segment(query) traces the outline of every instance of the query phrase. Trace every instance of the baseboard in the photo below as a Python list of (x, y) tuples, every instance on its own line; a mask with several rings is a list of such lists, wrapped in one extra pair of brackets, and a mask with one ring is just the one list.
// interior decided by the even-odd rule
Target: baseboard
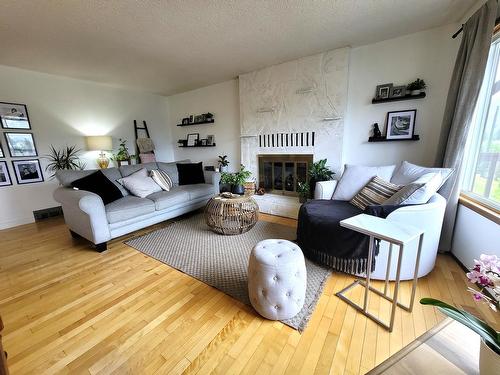
[(9, 219), (1, 221), (0, 222), (0, 230), (5, 229), (13, 228), (14, 227), (27, 224), (32, 223), (35, 221), (33, 216), (29, 216), (27, 217), (22, 217)]

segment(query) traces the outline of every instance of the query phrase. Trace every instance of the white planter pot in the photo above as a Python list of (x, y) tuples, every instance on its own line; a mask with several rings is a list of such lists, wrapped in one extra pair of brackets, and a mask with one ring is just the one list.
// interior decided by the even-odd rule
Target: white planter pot
[(221, 174), (223, 172), (228, 172), (228, 166), (220, 166), (219, 171), (220, 169)]
[(494, 375), (499, 373), (500, 365), (500, 355), (495, 352), (489, 347), (486, 344), (482, 338), (480, 345), (480, 350), (479, 365), (480, 375)]
[(415, 96), (420, 95), (421, 91), (422, 90), (412, 90), (410, 93), (410, 95)]

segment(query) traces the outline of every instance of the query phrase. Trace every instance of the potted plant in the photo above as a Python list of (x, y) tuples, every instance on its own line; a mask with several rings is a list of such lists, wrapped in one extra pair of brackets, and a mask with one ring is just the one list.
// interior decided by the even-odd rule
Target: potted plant
[[(430, 298), (424, 298), (420, 300), (420, 304), (436, 306), (441, 312), (450, 317), (463, 324), (475, 332), (481, 337), (479, 366), (481, 375), (497, 374), (500, 367), (500, 333), (483, 321), (471, 314), (438, 300)], [(500, 259), (495, 255), (488, 255), (482, 254), (479, 260), (475, 260), (475, 265), (467, 275), (468, 280), (479, 287), (479, 291), (469, 287), (468, 290), (473, 294), (473, 298), (477, 301), (482, 301), (488, 304), (491, 309), (498, 313), (500, 294)], [(489, 291), (493, 297), (489, 297), (486, 293)]]
[(220, 182), (220, 188), (219, 188), (221, 193), (227, 192), (231, 192), (231, 188), (233, 184), (234, 178), (234, 173), (222, 172)]
[(232, 188), (231, 189), (232, 193), (242, 195), (245, 193), (244, 183), (251, 177), (251, 172), (245, 169), (245, 167), (242, 163), (239, 171), (233, 174)]
[(118, 152), (112, 156), (111, 160), (113, 160), (117, 162), (118, 166), (120, 166), (122, 160), (123, 161), (129, 161), (130, 159), (130, 155), (128, 151), (128, 149), (126, 145), (127, 140), (122, 140), (121, 138), (119, 139), (120, 143), (118, 148)]
[(309, 170), (309, 190), (310, 194), (309, 195), (311, 199), (314, 195), (316, 182), (323, 181), (327, 181), (332, 179), (335, 173), (326, 166), (327, 159), (323, 159), (316, 162), (312, 163), (311, 167)]
[(306, 182), (298, 181), (297, 191), (299, 195), (299, 202), (301, 203), (305, 203), (309, 197), (310, 193), (310, 187), (308, 183)]
[(414, 81), (409, 84), (408, 83), (407, 90), (410, 91), (410, 95), (414, 96), (419, 94), (427, 88), (425, 81), (419, 78), (416, 78), (418, 79)]
[(221, 172), (227, 172), (228, 170), (229, 161), (227, 159), (227, 155), (220, 156), (219, 154), (218, 158), (219, 170)]
[(76, 146), (67, 146), (61, 150), (56, 150), (54, 146), (51, 144), (50, 152), (51, 153), (43, 157), (49, 161), (49, 162), (44, 170), (52, 172), (51, 178), (54, 178), (57, 171), (62, 170), (83, 170), (86, 165), (79, 160), (78, 153), (82, 150), (76, 149)]

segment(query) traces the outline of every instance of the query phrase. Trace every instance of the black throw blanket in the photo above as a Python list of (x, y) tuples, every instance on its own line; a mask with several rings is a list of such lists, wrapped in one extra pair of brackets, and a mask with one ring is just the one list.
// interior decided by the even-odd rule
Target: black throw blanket
[[(340, 221), (362, 213), (385, 218), (392, 211), (403, 206), (369, 206), (363, 211), (347, 201), (321, 200), (312, 200), (302, 205), (299, 212), (297, 234), (297, 241), (305, 256), (320, 263), (327, 265), (338, 271), (354, 274), (367, 272), (369, 237), (349, 229), (340, 226)], [(379, 249), (379, 241), (375, 241), (374, 256), (378, 255)], [(370, 269), (373, 271), (375, 267), (375, 257)]]

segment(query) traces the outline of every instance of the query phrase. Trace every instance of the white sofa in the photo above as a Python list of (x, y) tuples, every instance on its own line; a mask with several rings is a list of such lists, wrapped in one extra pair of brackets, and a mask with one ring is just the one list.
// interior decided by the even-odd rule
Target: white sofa
[[(406, 223), (424, 230), (424, 236), (418, 277), (422, 277), (431, 272), (434, 267), (436, 258), (446, 204), (446, 200), (436, 192), (431, 198), (427, 204), (400, 207), (388, 215), (386, 219), (400, 223)], [(405, 247), (401, 271), (401, 280), (409, 280), (413, 278), (414, 267), (418, 241), (414, 241), (409, 246)], [(386, 241), (381, 241), (379, 254), (376, 259), (376, 265), (375, 270), (372, 274), (372, 279), (384, 280), (385, 276), (388, 256), (389, 245)], [(317, 182), (314, 197), (316, 199), (332, 199), (333, 194), (337, 184), (336, 180)], [(396, 276), (397, 258), (396, 247), (393, 247), (393, 255), (391, 259), (390, 272), (389, 279), (394, 281)]]

